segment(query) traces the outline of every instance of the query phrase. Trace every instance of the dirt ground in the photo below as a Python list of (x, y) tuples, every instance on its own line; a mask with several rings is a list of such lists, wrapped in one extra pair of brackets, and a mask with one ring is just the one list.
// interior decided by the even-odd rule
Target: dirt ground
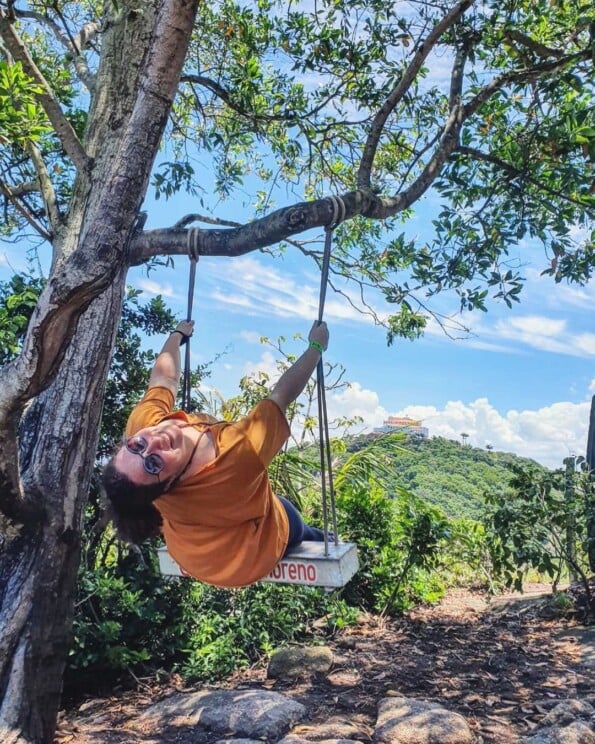
[[(371, 738), (379, 700), (390, 695), (402, 695), (433, 701), (462, 714), (484, 743), (509, 744), (530, 733), (559, 699), (578, 698), (595, 703), (595, 668), (585, 663), (585, 641), (595, 648), (595, 626), (578, 638), (572, 633), (582, 626), (575, 616), (561, 616), (549, 597), (542, 596), (550, 588), (544, 585), (530, 585), (523, 596), (509, 595), (488, 602), (484, 596), (461, 590), (450, 592), (439, 606), (419, 609), (402, 618), (388, 621), (366, 615), (357, 626), (345, 630), (329, 643), (335, 659), (330, 673), (295, 682), (268, 680), (265, 666), (244, 671), (219, 684), (217, 689), (260, 688), (277, 691), (303, 703), (310, 713), (307, 728), (335, 717), (356, 724), (363, 740)], [(212, 744), (220, 735), (177, 730), (156, 730), (146, 723), (141, 730), (135, 722), (139, 712), (174, 689), (176, 685), (143, 689), (107, 699), (88, 700), (76, 709), (62, 714), (56, 744), (133, 744)]]

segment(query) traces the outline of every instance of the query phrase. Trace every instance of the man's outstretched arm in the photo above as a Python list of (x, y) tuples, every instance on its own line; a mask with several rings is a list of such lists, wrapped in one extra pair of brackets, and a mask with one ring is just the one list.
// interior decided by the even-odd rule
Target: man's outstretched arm
[(156, 360), (150, 375), (149, 384), (149, 388), (158, 386), (168, 388), (175, 397), (177, 395), (181, 373), (181, 364), (180, 345), (186, 338), (192, 336), (194, 325), (194, 321), (181, 321), (166, 340)]
[(309, 344), (308, 348), (280, 378), (269, 397), (285, 412), (288, 405), (296, 399), (304, 389), (321, 356), (322, 351), (327, 349), (329, 334), (326, 324), (315, 322), (308, 336)]

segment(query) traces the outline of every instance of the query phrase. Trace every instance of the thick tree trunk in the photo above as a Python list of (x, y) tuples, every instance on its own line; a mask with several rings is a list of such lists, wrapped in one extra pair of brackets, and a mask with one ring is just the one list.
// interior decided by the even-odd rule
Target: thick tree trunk
[[(587, 496), (587, 529), (588, 541), (587, 548), (590, 570), (595, 573), (595, 498), (590, 492)], [(595, 485), (595, 395), (593, 395), (591, 404), (586, 455), (587, 463), (591, 471), (591, 480)]]
[(0, 743), (52, 744), (72, 620), (73, 601), (79, 557), (81, 520), (95, 457), (104, 386), (120, 314), (128, 260), (127, 251), (179, 78), (196, 13), (197, 0), (144, 0), (140, 3), (123, 2), (103, 31), (100, 64), (84, 148), (93, 166), (77, 175), (67, 221), (56, 238), (50, 277), (29, 325), (20, 356), (0, 371)]
[(96, 300), (82, 318), (77, 334), (67, 353), (61, 373), (50, 387), (32, 403), (24, 416), (21, 429), (21, 451), (22, 479), (27, 497), (43, 505), (43, 521), (25, 525), (20, 535), (7, 544), (0, 567), (0, 659), (0, 688), (3, 692), (0, 707), (0, 740), (4, 744), (11, 742), (52, 742), (60, 699), (61, 683), (70, 637), (74, 593), (79, 558), (80, 526), (94, 460), (101, 409), (102, 391), (121, 308), (123, 281), (122, 274), (108, 292)]

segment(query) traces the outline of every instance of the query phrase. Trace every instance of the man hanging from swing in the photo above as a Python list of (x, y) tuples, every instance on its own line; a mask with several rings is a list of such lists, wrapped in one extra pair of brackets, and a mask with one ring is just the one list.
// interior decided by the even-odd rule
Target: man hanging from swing
[(237, 587), (250, 584), (266, 576), (283, 557), (287, 550), (305, 540), (324, 541), (324, 531), (306, 525), (296, 508), (287, 500), (273, 493), (266, 469), (290, 434), (285, 414), (288, 405), (300, 395), (328, 345), (328, 330), (325, 322), (315, 322), (308, 336), (309, 347), (280, 378), (269, 397), (259, 402), (246, 417), (234, 423), (220, 422), (205, 414), (192, 414), (173, 409), (181, 374), (180, 346), (193, 334), (194, 321), (182, 321), (167, 339), (152, 369), (147, 392), (129, 416), (122, 445), (104, 468), (102, 479), (110, 504), (112, 519), (121, 538), (134, 543), (162, 534), (170, 554), (186, 573), (204, 582), (223, 587)]

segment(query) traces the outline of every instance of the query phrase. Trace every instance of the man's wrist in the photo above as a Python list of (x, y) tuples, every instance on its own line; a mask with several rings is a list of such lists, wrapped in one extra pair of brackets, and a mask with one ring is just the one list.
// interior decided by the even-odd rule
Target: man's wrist
[(320, 354), (322, 356), (324, 352), (324, 350), (323, 345), (316, 341), (310, 341), (309, 344), (309, 348), (313, 348), (317, 350)]
[(176, 329), (169, 335), (180, 334), (182, 337), (182, 341), (181, 339), (180, 345), (182, 345), (186, 343), (189, 337), (188, 335), (177, 329)]

